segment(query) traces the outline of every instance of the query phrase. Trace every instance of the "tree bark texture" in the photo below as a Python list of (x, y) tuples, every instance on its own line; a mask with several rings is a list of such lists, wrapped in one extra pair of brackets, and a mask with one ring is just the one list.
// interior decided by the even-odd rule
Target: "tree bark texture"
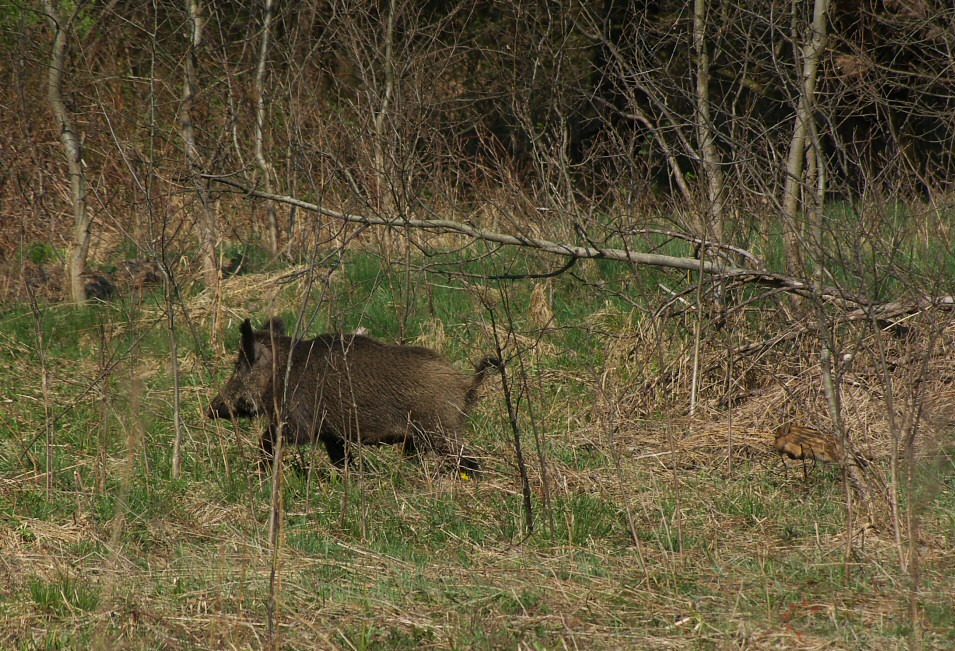
[(715, 143), (710, 107), (709, 81), (710, 77), (710, 61), (705, 39), (706, 33), (706, 23), (709, 6), (708, 0), (694, 0), (694, 23), (693, 34), (694, 48), (697, 59), (696, 76), (696, 121), (698, 144), (701, 155), (707, 186), (707, 204), (706, 217), (707, 223), (701, 224), (704, 228), (698, 235), (705, 238), (721, 241), (725, 197), (720, 155)]
[(54, 38), (48, 76), (47, 95), (68, 166), (73, 216), (73, 241), (67, 265), (72, 301), (83, 304), (87, 298), (83, 276), (89, 249), (91, 221), (87, 210), (85, 177), (83, 168), (82, 147), (78, 136), (76, 123), (65, 104), (62, 91), (68, 40), (73, 21), (83, 4), (79, 1), (70, 16), (64, 21), (58, 12), (57, 4), (51, 0), (44, 0), (43, 6), (54, 32)]
[[(256, 107), (255, 144), (255, 159), (262, 175), (266, 191), (271, 193), (273, 188), (274, 169), (265, 153), (264, 134), (265, 129), (266, 105), (265, 75), (273, 14), (273, 0), (264, 0), (264, 13), (258, 63), (256, 68), (255, 85)], [(269, 201), (267, 205), (267, 232), (269, 249), (272, 255), (277, 255), (279, 246), (277, 216), (274, 202)]]
[[(812, 25), (808, 42), (802, 49), (802, 70), (799, 99), (796, 112), (793, 137), (790, 142), (783, 192), (783, 227), (787, 270), (790, 274), (799, 275), (803, 270), (802, 249), (797, 221), (803, 184), (802, 179), (806, 153), (806, 143), (809, 132), (813, 109), (819, 59), (826, 45), (827, 33), (827, 16), (830, 0), (815, 0)], [(818, 160), (819, 165), (825, 164), (823, 160)]]
[(202, 264), (204, 283), (209, 288), (215, 287), (218, 281), (218, 268), (215, 252), (216, 232), (213, 213), (207, 191), (201, 176), (203, 165), (196, 142), (193, 121), (194, 98), (197, 86), (197, 53), (202, 37), (202, 20), (199, 8), (198, 0), (184, 0), (188, 18), (189, 38), (184, 67), (183, 93), (180, 114), (181, 131), (190, 177), (198, 202), (198, 216), (200, 256)]

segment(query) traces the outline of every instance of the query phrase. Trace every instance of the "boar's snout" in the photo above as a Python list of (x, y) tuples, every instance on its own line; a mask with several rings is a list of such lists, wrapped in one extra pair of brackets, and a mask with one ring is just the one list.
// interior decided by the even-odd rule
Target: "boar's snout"
[(224, 400), (217, 397), (210, 405), (207, 411), (207, 417), (211, 419), (220, 418), (229, 418), (231, 414), (230, 410)]
[(207, 415), (209, 419), (222, 418), (251, 418), (260, 414), (254, 403), (242, 397), (240, 397), (230, 400), (224, 397), (220, 394), (211, 403), (207, 411)]

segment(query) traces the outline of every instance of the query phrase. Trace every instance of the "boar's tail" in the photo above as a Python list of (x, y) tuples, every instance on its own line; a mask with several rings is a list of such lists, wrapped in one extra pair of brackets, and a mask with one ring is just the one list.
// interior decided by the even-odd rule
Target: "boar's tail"
[(485, 379), (494, 371), (499, 371), (503, 366), (503, 361), (496, 357), (488, 356), (483, 359), (476, 367), (474, 376), (465, 398), (467, 411), (475, 404), (477, 398), (477, 391)]
[(499, 358), (492, 356), (488, 356), (481, 360), (481, 362), (476, 366), (475, 379), (479, 382), (483, 380), (492, 371), (499, 371), (503, 366), (503, 362)]

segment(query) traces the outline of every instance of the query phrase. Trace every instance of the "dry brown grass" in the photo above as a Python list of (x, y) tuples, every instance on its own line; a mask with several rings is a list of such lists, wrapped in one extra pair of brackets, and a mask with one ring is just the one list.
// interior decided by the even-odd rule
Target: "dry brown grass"
[[(694, 438), (726, 439), (731, 422), (742, 443), (758, 445), (757, 439), (771, 447), (776, 427), (794, 419), (824, 431), (831, 431), (832, 425), (812, 338), (801, 325), (793, 325), (789, 331), (776, 332), (758, 347), (734, 335), (735, 358), (729, 390), (726, 345), (716, 336), (704, 346), (699, 365), (701, 369), (697, 424), (687, 424), (686, 430), (694, 432), (701, 428), (710, 434), (694, 434)], [(955, 324), (949, 324), (937, 340), (923, 371), (924, 348), (928, 343), (924, 335), (898, 339), (888, 332), (882, 333), (893, 390), (897, 428), (910, 427), (917, 409), (921, 409), (920, 426), (924, 443), (919, 446), (918, 454), (930, 454), (939, 447), (940, 428), (953, 421), (955, 398), (955, 365), (949, 348), (955, 337)], [(637, 376), (638, 381), (624, 398), (630, 412), (639, 418), (676, 406), (689, 405), (692, 374), (692, 347), (687, 339), (665, 337), (662, 341), (651, 320), (644, 320), (629, 331), (606, 337), (607, 369), (623, 381)], [(852, 343), (843, 362), (841, 392), (844, 426), (851, 441), (868, 458), (886, 458), (892, 450), (892, 434), (886, 407), (885, 379), (875, 337), (866, 323), (854, 325), (845, 335)], [(639, 381), (640, 370), (647, 374)]]

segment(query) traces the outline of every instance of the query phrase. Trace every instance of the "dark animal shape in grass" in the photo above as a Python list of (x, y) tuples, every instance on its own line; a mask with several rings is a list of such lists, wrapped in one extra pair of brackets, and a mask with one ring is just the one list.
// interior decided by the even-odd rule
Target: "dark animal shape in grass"
[(455, 466), (476, 471), (479, 463), (460, 441), (465, 429), (465, 417), (477, 400), (479, 387), (487, 375), (501, 364), (493, 357), (484, 358), (472, 376), (458, 370), (436, 352), (420, 347), (388, 345), (358, 334), (325, 334), (312, 339), (296, 341), (286, 335), (282, 321), (272, 318), (263, 330), (254, 331), (247, 319), (240, 326), (241, 342), (233, 374), (208, 408), (209, 418), (268, 416), (269, 425), (261, 440), (262, 463), (270, 462), (279, 430), (287, 443), (301, 445), (321, 441), (334, 465), (344, 466), (351, 445), (402, 444), (406, 453), (433, 450)]
[(117, 290), (116, 285), (109, 276), (94, 270), (90, 270), (83, 273), (81, 276), (84, 286), (87, 299), (107, 301), (114, 297)]

